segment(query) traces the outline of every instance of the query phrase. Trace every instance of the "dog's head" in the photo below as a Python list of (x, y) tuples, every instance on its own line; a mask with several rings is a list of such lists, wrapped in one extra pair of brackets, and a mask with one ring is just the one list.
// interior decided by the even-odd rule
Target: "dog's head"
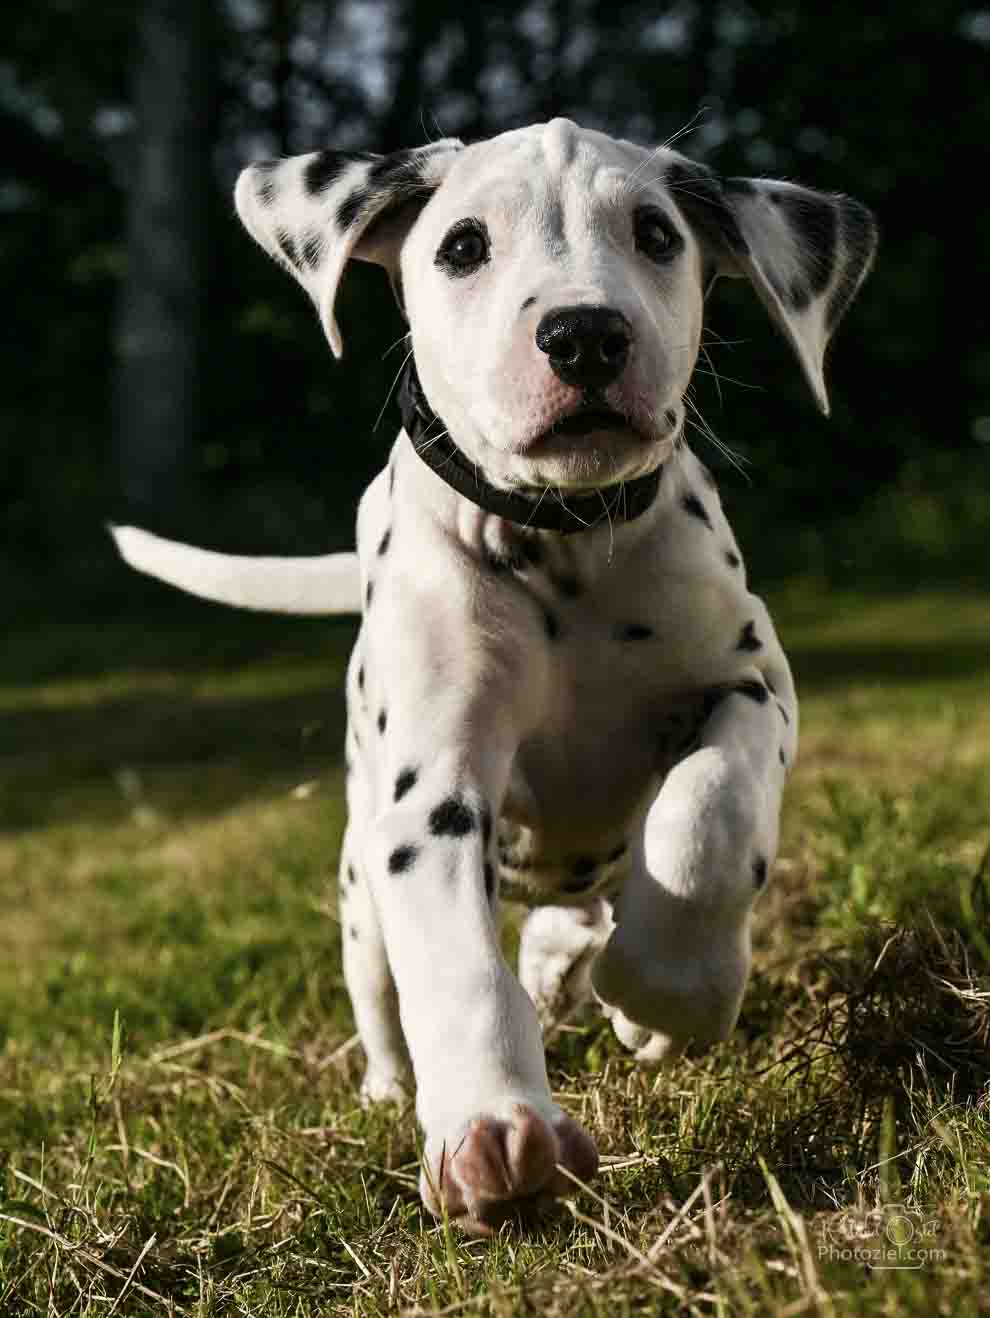
[(723, 179), (666, 147), (653, 151), (557, 120), (465, 147), (453, 138), (389, 156), (327, 151), (251, 166), (237, 180), (236, 207), (249, 232), (300, 281), (315, 302), (335, 355), (343, 348), (333, 309), (340, 275), (352, 257), (385, 266), (409, 320), (413, 350), (425, 395), (458, 445), (497, 485), (586, 489), (641, 474), (662, 461), (682, 424), (685, 392), (699, 351), (705, 290), (716, 275), (747, 277), (793, 347), (820, 408), (829, 410), (822, 369), (827, 341), (870, 267), (877, 237), (871, 213), (848, 197), (763, 179)]

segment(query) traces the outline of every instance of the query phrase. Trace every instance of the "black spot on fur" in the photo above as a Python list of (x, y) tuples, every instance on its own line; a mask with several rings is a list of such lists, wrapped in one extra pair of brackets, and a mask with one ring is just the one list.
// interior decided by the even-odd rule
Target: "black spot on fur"
[(299, 255), (294, 240), (287, 230), (280, 228), (275, 233), (276, 240), (280, 249), (287, 259), (293, 266), (298, 267), (299, 263)]
[(490, 862), (485, 862), (484, 867), (484, 880), (486, 895), (490, 902), (493, 899), (495, 891), (495, 879), (494, 868)]
[(702, 720), (706, 720), (722, 702), (727, 693), (727, 688), (723, 686), (714, 686), (705, 690), (702, 700)]
[(391, 528), (388, 528), (383, 535), (378, 547), (377, 554), (382, 557), (388, 550), (391, 536)]
[(607, 862), (611, 863), (616, 861), (624, 855), (628, 849), (628, 843), (622, 842), (608, 854), (606, 858)]
[(664, 411), (664, 419), (667, 425), (672, 428), (677, 424), (678, 416), (677, 412), (671, 408)]
[(397, 802), (415, 786), (418, 778), (418, 771), (412, 768), (405, 768), (399, 774), (396, 779), (394, 790), (394, 801)]
[(765, 704), (769, 698), (769, 693), (762, 682), (752, 679), (747, 679), (734, 684), (732, 691), (745, 696), (759, 704)]
[(731, 206), (731, 197), (727, 196), (727, 189), (734, 180), (721, 181), (709, 168), (692, 162), (675, 162), (668, 166), (665, 180), (678, 206), (700, 233), (717, 249), (728, 247), (731, 252), (744, 253), (749, 250)]
[(384, 734), (387, 723), (387, 711), (383, 707), (379, 712), (377, 719), (377, 726), (380, 733)]
[(555, 589), (564, 597), (573, 599), (579, 597), (581, 593), (581, 586), (577, 579), (569, 575), (551, 575), (551, 582)]
[(787, 762), (785, 753), (782, 747), (781, 747), (778, 752), (780, 764), (785, 767)]
[(689, 492), (682, 496), (681, 505), (685, 511), (704, 523), (709, 529), (713, 529), (711, 520), (703, 503), (693, 492)]
[(639, 641), (652, 638), (655, 634), (652, 628), (644, 624), (633, 623), (620, 625), (615, 632), (617, 639), (625, 641)]
[(493, 824), (491, 807), (486, 804), (483, 809), (482, 814), (482, 836), (484, 845), (487, 847), (491, 839)]
[(359, 936), (357, 928), (352, 925), (349, 928), (349, 935), (352, 941), (358, 941)]
[(544, 560), (545, 555), (543, 546), (540, 540), (535, 536), (524, 539), (522, 546), (524, 556), (529, 563), (534, 566), (539, 566)]
[(764, 677), (765, 684), (772, 695), (776, 695), (776, 689), (770, 678)]
[(759, 889), (765, 885), (768, 874), (768, 867), (767, 860), (761, 856), (757, 856), (754, 860), (752, 865), (753, 881), (756, 888)]
[[(342, 230), (348, 229), (371, 203), (379, 198), (383, 189), (395, 193), (394, 200), (400, 202), (413, 199), (409, 195), (412, 188), (421, 181), (422, 173), (421, 165), (423, 153), (419, 150), (401, 150), (377, 159), (368, 173), (366, 185), (357, 186), (341, 203), (337, 211), (337, 221)], [(425, 205), (426, 196), (421, 199)]]
[(520, 311), (525, 311), (531, 306), (535, 304), (537, 300), (535, 296), (531, 295), (525, 299), (521, 305)]
[(729, 566), (735, 569), (741, 565), (741, 559), (734, 551), (725, 551), (725, 559)]
[(388, 859), (388, 869), (390, 874), (399, 874), (408, 871), (414, 863), (418, 855), (418, 848), (408, 843), (393, 850)]
[(320, 263), (322, 250), (322, 242), (319, 234), (311, 233), (305, 239), (302, 250), (303, 261), (312, 269), (317, 269)]
[(348, 864), (347, 867), (347, 876), (348, 882), (352, 885), (356, 884), (356, 873), (352, 865)]
[(474, 813), (461, 797), (452, 794), (431, 811), (428, 822), (431, 834), (438, 836), (462, 837), (472, 832), (476, 826)]
[(365, 673), (363, 665), (359, 667), (357, 679), (359, 690), (363, 691), (365, 683)]
[(274, 177), (279, 165), (277, 159), (256, 163), (254, 167), (256, 172), (263, 179), (257, 190), (258, 200), (267, 207), (275, 201), (278, 190)]
[(572, 895), (584, 891), (593, 886), (596, 880), (595, 873), (577, 875), (563, 884), (562, 887), (564, 892)]
[(738, 651), (754, 652), (762, 648), (762, 643), (756, 635), (754, 621), (750, 620), (744, 626), (741, 631), (736, 647)]
[(358, 186), (338, 206), (336, 214), (336, 221), (341, 230), (348, 230), (363, 211), (367, 208), (375, 194), (375, 189), (365, 186)]
[(785, 300), (794, 311), (804, 311), (811, 303), (813, 294), (807, 283), (802, 279), (793, 279), (788, 287)]
[(810, 303), (812, 296), (820, 295), (828, 285), (835, 265), (838, 237), (838, 209), (834, 201), (817, 195), (788, 189), (777, 193), (778, 205), (785, 215), (800, 244), (802, 260), (804, 264), (804, 278), (791, 286), (794, 309), (801, 309)]
[(560, 625), (556, 615), (549, 610), (544, 610), (544, 623), (546, 632), (549, 639), (553, 641), (558, 639), (560, 635)]
[(783, 720), (786, 725), (790, 725), (790, 718), (785, 708), (780, 701), (777, 701), (777, 706)]
[(369, 172), (368, 178), (370, 183), (377, 186), (417, 181), (421, 176), (422, 152), (417, 148), (398, 150), (377, 160)]
[(373, 161), (376, 157), (366, 152), (354, 152), (326, 150), (317, 153), (313, 159), (306, 165), (303, 176), (305, 189), (313, 196), (322, 193), (334, 183), (351, 164)]
[(374, 589), (374, 584), (372, 580), (369, 580), (366, 589), (366, 607), (370, 607), (372, 601)]

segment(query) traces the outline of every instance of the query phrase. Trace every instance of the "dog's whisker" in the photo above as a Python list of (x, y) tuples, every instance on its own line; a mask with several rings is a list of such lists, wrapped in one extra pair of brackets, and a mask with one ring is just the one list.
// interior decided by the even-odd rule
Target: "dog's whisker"
[(731, 384), (746, 390), (761, 392), (765, 392), (764, 386), (741, 381), (733, 377), (728, 376), (720, 372), (716, 373), (714, 369), (708, 370), (699, 366), (695, 366), (693, 373), (697, 375), (709, 376), (721, 381), (722, 383)]
[(738, 454), (720, 439), (702, 415), (696, 404), (688, 395), (686, 390), (684, 397), (685, 404), (696, 419), (685, 415), (685, 422), (710, 442), (743, 477), (751, 484), (751, 480), (744, 466), (746, 460), (742, 455)]
[(547, 494), (549, 493), (551, 488), (550, 484), (547, 484), (534, 506), (530, 517), (524, 525), (528, 527)]
[(633, 183), (640, 172), (653, 162), (664, 148), (663, 143), (656, 148), (628, 175), (623, 184), (621, 191), (625, 193), (630, 191)]
[[(701, 117), (709, 112), (708, 107), (702, 105), (688, 122), (655, 148), (627, 177), (623, 185), (623, 192), (629, 192), (638, 175), (665, 150), (671, 148), (673, 144), (679, 140), (693, 129)], [(655, 178), (654, 182), (660, 180)]]
[(710, 107), (701, 104), (689, 121), (663, 142), (660, 149), (668, 149), (677, 141), (694, 129), (701, 118), (710, 112)]
[(719, 401), (720, 407), (724, 405), (720, 377), (714, 366), (706, 347), (703, 344), (698, 346), (700, 352), (708, 363), (710, 369), (708, 373), (714, 380)]
[(422, 454), (429, 450), (437, 442), (449, 434), (449, 430), (444, 429), (435, 435), (429, 437), (428, 441), (424, 443), (417, 443), (416, 447), (418, 452)]
[(735, 346), (743, 345), (750, 341), (747, 339), (725, 339), (707, 325), (703, 327), (702, 334), (707, 335), (719, 346), (723, 346), (730, 349)]
[(413, 353), (412, 347), (403, 360), (387, 393), (381, 409), (377, 417), (373, 427), (373, 432), (376, 431), (383, 417), (389, 402), (407, 364), (412, 357)]
[(383, 361), (399, 346), (411, 338), (411, 332), (406, 332), (389, 347), (385, 351), (382, 355), (382, 359)]

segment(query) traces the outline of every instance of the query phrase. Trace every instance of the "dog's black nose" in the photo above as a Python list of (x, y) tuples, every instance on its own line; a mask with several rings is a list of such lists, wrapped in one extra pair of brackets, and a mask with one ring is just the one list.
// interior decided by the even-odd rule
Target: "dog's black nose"
[(547, 355), (554, 373), (566, 383), (586, 388), (604, 388), (618, 377), (627, 362), (632, 338), (630, 323), (622, 314), (606, 307), (574, 306), (553, 309), (544, 315), (537, 328), (535, 338), (538, 348)]

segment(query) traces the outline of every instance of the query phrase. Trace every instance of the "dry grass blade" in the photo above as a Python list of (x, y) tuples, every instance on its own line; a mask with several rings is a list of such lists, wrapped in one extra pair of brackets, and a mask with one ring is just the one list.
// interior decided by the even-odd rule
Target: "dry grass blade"
[[(34, 1223), (0, 1212), (0, 1221), (6, 1221), (17, 1227), (43, 1235), (51, 1240), (71, 1256), (76, 1256), (105, 1273), (129, 1284), (135, 1290), (164, 1307), (170, 1313), (184, 1313), (184, 1309), (173, 1301), (133, 1280), (133, 1277), (101, 1259), (87, 1249), (39, 1223)], [(147, 1249), (138, 1261), (142, 1260)]]

